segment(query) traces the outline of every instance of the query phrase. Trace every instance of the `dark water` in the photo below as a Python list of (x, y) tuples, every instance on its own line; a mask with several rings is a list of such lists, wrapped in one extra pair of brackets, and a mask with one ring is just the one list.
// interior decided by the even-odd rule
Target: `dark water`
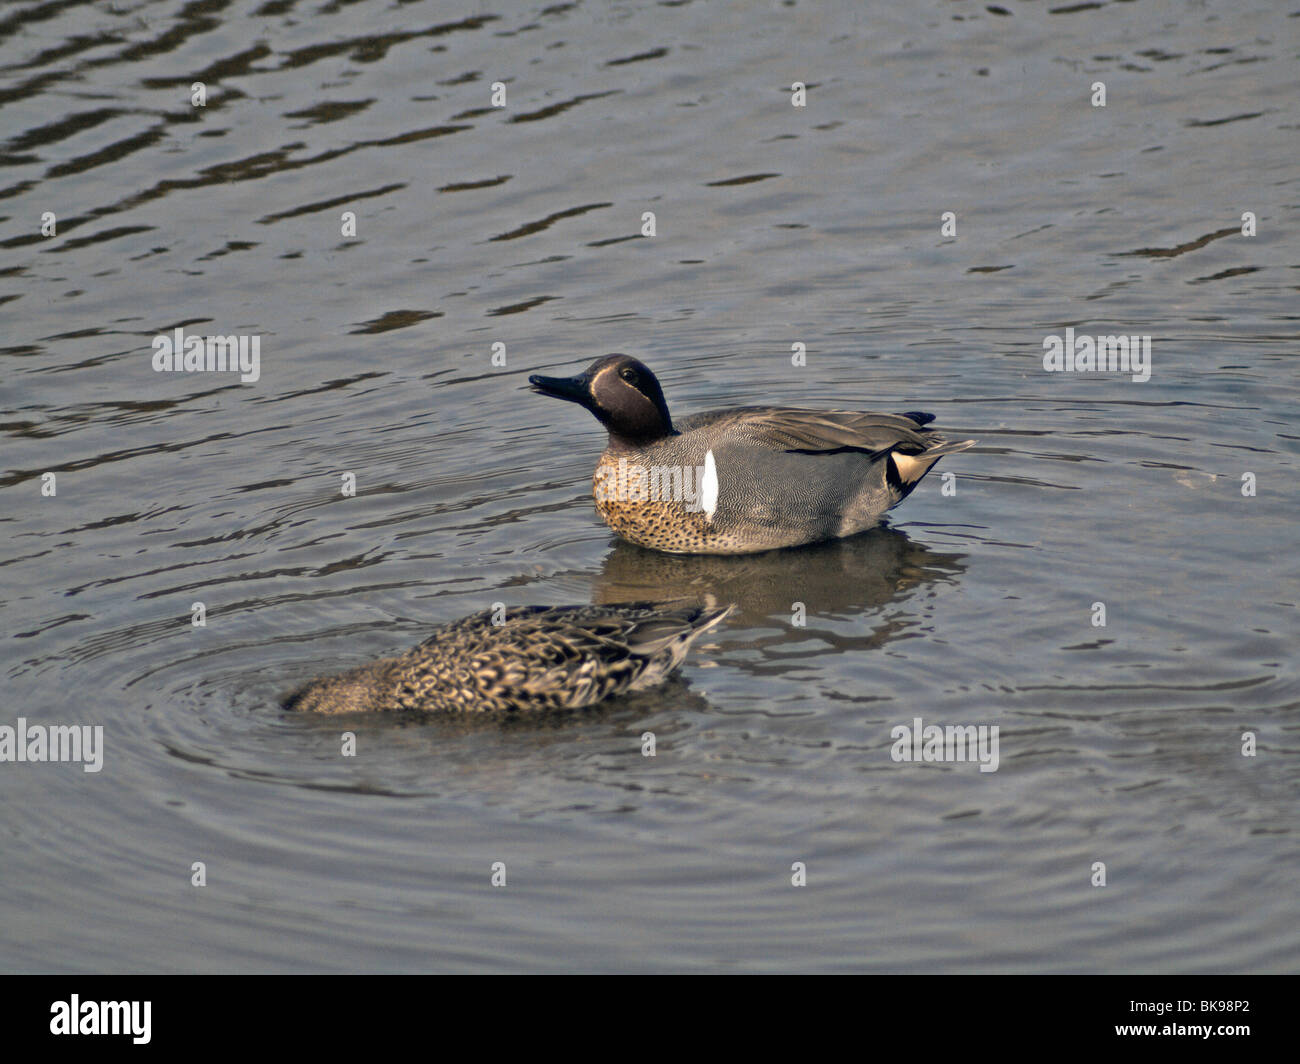
[[(1297, 369), (1297, 12), (1277, 3), (570, 3), (509, 6), (291, 0), (29, 3), (0, 8), (0, 504), (1, 723), (102, 725), (104, 767), (0, 762), (0, 967), (4, 970), (291, 971), (480, 970), (1296, 971), (1300, 966), (1296, 608)], [(957, 492), (932, 475), (883, 530), (814, 549), (732, 559), (664, 557), (614, 541), (591, 510), (590, 475), (604, 438), (586, 413), (527, 393), (529, 372), (567, 372), (618, 349), (655, 368), (676, 412), (749, 402), (935, 411), (943, 430), (981, 445), (944, 463)], [(356, 757), (341, 758), (338, 723), (282, 715), (275, 698), (299, 681), (412, 645), (433, 625), (500, 602), (563, 603), (682, 595), (740, 604), (670, 686), (585, 713), (530, 720), (361, 722)], [(1000, 768), (893, 762), (890, 729), (914, 719), (1000, 727)], [(1151, 376), (1045, 372), (1043, 340), (1065, 330), (1151, 336)], [(154, 372), (152, 341), (179, 326), (191, 334), (260, 337), (260, 377)]]

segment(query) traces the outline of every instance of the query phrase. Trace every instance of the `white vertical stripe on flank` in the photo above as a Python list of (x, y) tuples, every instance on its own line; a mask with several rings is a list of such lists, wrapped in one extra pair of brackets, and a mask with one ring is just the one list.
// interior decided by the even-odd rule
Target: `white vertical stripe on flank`
[(717, 469), (713, 452), (710, 448), (705, 457), (704, 472), (700, 489), (700, 501), (703, 510), (710, 522), (717, 508), (718, 494), (719, 487)]

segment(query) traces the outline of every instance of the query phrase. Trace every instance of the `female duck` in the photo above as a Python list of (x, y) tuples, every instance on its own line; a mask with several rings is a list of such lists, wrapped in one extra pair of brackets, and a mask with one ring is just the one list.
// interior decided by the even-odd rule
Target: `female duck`
[(735, 608), (663, 607), (645, 602), (614, 606), (528, 606), (484, 611), (441, 627), (428, 640), (402, 655), (312, 682), (283, 701), (285, 709), (334, 714), (373, 711), (509, 711), (585, 707), (614, 695), (658, 685), (680, 664), (694, 641), (721, 622)]

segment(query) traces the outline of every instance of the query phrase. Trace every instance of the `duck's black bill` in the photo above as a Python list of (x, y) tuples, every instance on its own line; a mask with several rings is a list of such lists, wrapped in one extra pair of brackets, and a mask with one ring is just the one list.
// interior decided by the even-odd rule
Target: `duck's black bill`
[(542, 394), (585, 405), (590, 402), (589, 379), (585, 373), (574, 377), (566, 378), (557, 378), (538, 375), (531, 375), (528, 379), (534, 391)]

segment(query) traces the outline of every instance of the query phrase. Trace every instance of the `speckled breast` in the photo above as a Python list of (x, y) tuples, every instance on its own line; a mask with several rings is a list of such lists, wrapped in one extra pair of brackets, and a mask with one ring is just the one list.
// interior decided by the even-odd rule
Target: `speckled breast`
[(693, 468), (649, 466), (639, 457), (613, 454), (607, 450), (602, 456), (593, 475), (593, 494), (597, 511), (609, 527), (622, 537), (641, 546), (672, 553), (730, 553), (744, 550), (734, 535), (716, 527), (698, 507), (698, 472)]

